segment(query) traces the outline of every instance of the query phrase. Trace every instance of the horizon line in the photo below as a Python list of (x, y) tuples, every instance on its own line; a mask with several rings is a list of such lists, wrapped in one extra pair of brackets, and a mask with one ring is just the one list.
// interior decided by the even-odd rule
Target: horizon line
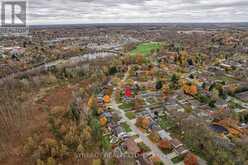
[(211, 22), (136, 22), (138, 23), (134, 22), (128, 22), (118, 23), (110, 22), (102, 23), (104, 22), (96, 23), (59, 23), (43, 24), (28, 24), (28, 26), (42, 26), (59, 25), (98, 25), (111, 24), (115, 25), (122, 24), (245, 24), (247, 23), (248, 25), (248, 21), (244, 21), (232, 22), (231, 21), (225, 22), (213, 22), (209, 21)]

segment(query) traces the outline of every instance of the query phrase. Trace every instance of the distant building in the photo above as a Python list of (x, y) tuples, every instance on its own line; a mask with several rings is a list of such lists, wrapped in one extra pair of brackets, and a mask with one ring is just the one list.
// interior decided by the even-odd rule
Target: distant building
[(25, 49), (19, 47), (15, 47), (11, 49), (10, 52), (11, 57), (14, 58), (18, 59), (20, 56), (24, 54), (25, 50)]

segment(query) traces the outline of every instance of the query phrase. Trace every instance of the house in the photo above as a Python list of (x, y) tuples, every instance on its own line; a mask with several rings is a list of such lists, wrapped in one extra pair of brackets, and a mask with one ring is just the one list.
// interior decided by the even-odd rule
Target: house
[(139, 155), (137, 158), (137, 162), (136, 160), (137, 165), (153, 165), (153, 162), (145, 157), (144, 153), (143, 155)]
[(188, 153), (190, 151), (188, 150), (183, 146), (181, 146), (179, 147), (174, 149), (175, 152), (179, 155), (184, 155)]
[(114, 127), (112, 130), (113, 134), (117, 137), (121, 139), (126, 139), (128, 136), (126, 132), (124, 131), (122, 127), (118, 125), (119, 126)]
[(106, 111), (102, 113), (102, 117), (103, 115), (106, 119), (107, 117), (107, 119), (110, 123), (112, 120), (112, 114), (110, 112), (106, 112)]
[(22, 55), (24, 54), (25, 50), (24, 48), (16, 47), (14, 48), (10, 51), (10, 54), (13, 59), (17, 59)]
[(165, 105), (166, 110), (171, 111), (176, 111), (184, 108), (182, 108), (182, 107), (177, 104), (172, 104), (170, 105)]
[(170, 143), (173, 147), (175, 149), (180, 147), (183, 146), (182, 142), (181, 142), (177, 139), (172, 139), (171, 138)]
[(129, 138), (125, 143), (124, 145), (129, 153), (135, 155), (136, 155), (141, 152), (140, 148), (138, 146), (135, 142), (133, 138)]
[(100, 93), (99, 95), (98, 93), (97, 100), (98, 105), (99, 104), (103, 104), (104, 102), (103, 97), (104, 97), (102, 93)]
[(247, 102), (248, 102), (248, 91), (244, 92), (237, 94), (237, 97), (241, 100)]
[(149, 129), (151, 129), (152, 131), (156, 131), (160, 130), (160, 129), (157, 123), (150, 118), (149, 117), (150, 121), (149, 126), (148, 125)]
[(227, 101), (222, 99), (218, 99), (215, 104), (216, 107), (220, 109), (227, 108), (228, 106), (228, 105)]
[(158, 133), (161, 139), (164, 140), (166, 139), (171, 140), (172, 139), (170, 135), (170, 133), (169, 133), (164, 130), (160, 130), (159, 132), (158, 130)]

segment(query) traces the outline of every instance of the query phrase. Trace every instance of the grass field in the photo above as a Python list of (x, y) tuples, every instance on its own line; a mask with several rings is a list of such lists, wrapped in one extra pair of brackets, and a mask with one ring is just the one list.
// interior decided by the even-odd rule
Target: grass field
[(131, 119), (129, 120), (135, 119), (136, 116), (134, 112), (126, 112), (125, 114), (128, 119)]
[(125, 131), (127, 132), (131, 132), (132, 130), (126, 122), (122, 123), (121, 122), (121, 127), (124, 128)]
[(145, 56), (151, 55), (150, 54), (152, 51), (153, 50), (159, 49), (161, 45), (159, 42), (150, 42), (148, 43), (142, 43), (138, 45), (135, 49), (130, 52), (130, 53), (132, 56), (140, 53), (141, 54)]

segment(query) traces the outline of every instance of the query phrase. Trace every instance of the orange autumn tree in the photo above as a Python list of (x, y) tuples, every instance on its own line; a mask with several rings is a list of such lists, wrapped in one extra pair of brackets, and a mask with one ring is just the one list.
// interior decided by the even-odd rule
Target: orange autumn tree
[(187, 165), (198, 165), (198, 161), (196, 156), (194, 154), (190, 153), (188, 153), (184, 159), (184, 164)]
[(148, 135), (150, 136), (148, 136), (150, 140), (154, 143), (159, 143), (160, 137), (158, 133), (154, 131), (153, 131)]
[(155, 164), (157, 164), (161, 162), (161, 160), (159, 156), (153, 156), (149, 159)]
[(136, 54), (136, 58), (135, 61), (137, 64), (141, 64), (144, 63), (144, 57), (141, 53), (137, 53), (139, 54)]
[(88, 105), (87, 103), (88, 107), (88, 109), (91, 110), (93, 108), (95, 100), (94, 96), (91, 96), (88, 101)]
[(103, 108), (98, 108), (97, 112), (98, 114), (99, 115), (104, 112)]
[(102, 116), (103, 117), (100, 117), (99, 121), (101, 126), (105, 126), (107, 124), (107, 120), (106, 117)]
[(171, 145), (168, 140), (160, 140), (159, 143), (159, 147), (163, 150), (171, 150)]
[(150, 123), (150, 119), (146, 117), (138, 117), (136, 120), (136, 125), (139, 127), (146, 129), (148, 128)]
[(150, 123), (150, 119), (146, 117), (144, 117), (142, 122), (142, 126), (145, 130), (146, 129), (148, 128)]
[(197, 86), (192, 84), (184, 83), (183, 88), (183, 89), (185, 93), (190, 95), (194, 95), (198, 94), (198, 90)]
[(104, 103), (110, 103), (110, 96), (109, 95), (105, 95), (103, 99), (104, 99)]
[(191, 93), (191, 95), (196, 95), (198, 92), (197, 86), (195, 85), (191, 85), (190, 89)]

